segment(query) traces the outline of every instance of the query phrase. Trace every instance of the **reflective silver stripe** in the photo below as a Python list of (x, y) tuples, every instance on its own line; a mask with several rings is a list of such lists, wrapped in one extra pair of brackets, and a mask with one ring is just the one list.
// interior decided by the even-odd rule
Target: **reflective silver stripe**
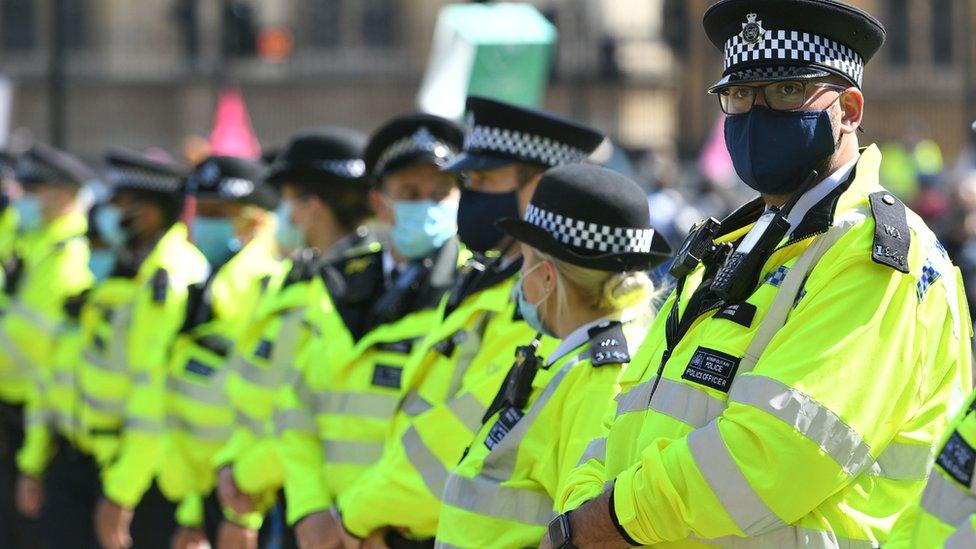
[(447, 406), (459, 420), (469, 430), (474, 433), (481, 429), (482, 420), (488, 406), (482, 404), (472, 393), (468, 392), (447, 403)]
[(291, 409), (276, 411), (274, 417), (275, 430), (276, 436), (282, 435), (286, 430), (295, 431), (303, 434), (316, 435), (317, 431), (316, 424), (312, 416), (306, 410)]
[(933, 447), (926, 445), (919, 445), (896, 443), (890, 443), (877, 459), (876, 463), (872, 464), (867, 473), (872, 476), (901, 481), (921, 481), (927, 478), (930, 464), (933, 457)]
[(244, 427), (250, 431), (254, 435), (259, 436), (263, 435), (265, 430), (264, 423), (249, 416), (239, 410), (235, 410), (235, 423), (240, 426)]
[(74, 381), (74, 376), (72, 372), (68, 371), (53, 371), (52, 374), (52, 380), (55, 384), (60, 385), (73, 385)]
[(945, 477), (940, 471), (936, 470), (930, 476), (922, 496), (921, 503), (922, 508), (946, 524), (953, 525), (959, 524), (971, 515), (976, 513), (976, 496), (972, 493)]
[(273, 366), (265, 368), (256, 365), (239, 355), (235, 356), (228, 368), (237, 371), (244, 380), (252, 384), (267, 388), (278, 388), (282, 383), (280, 370)]
[(13, 363), (17, 371), (15, 376), (8, 376), (5, 382), (11, 382), (31, 379), (30, 373), (36, 369), (30, 367), (29, 363), (20, 350), (7, 335), (5, 331), (0, 330), (0, 346), (5, 350), (8, 357)]
[(378, 461), (382, 455), (384, 445), (380, 442), (339, 440), (324, 440), (322, 446), (325, 461), (329, 463), (363, 465), (369, 465)]
[(757, 408), (776, 417), (816, 444), (836, 461), (847, 474), (853, 477), (861, 473), (874, 462), (869, 445), (839, 417), (811, 397), (772, 378), (758, 375), (747, 375), (738, 377), (731, 391), (730, 400)]
[(301, 331), (303, 312), (300, 308), (286, 313), (283, 319), (274, 344), (269, 361), (273, 366), (274, 370), (280, 372), (285, 372), (292, 369), (299, 336)]
[(87, 364), (99, 370), (116, 373), (121, 373), (125, 372), (124, 364), (120, 367), (99, 356), (99, 352), (87, 348), (82, 355)]
[(727, 406), (727, 403), (710, 395), (706, 392), (688, 384), (665, 378), (661, 378), (659, 385), (652, 398), (649, 407), (654, 410), (697, 428), (703, 427), (711, 421), (721, 415)]
[(179, 378), (171, 377), (167, 379), (167, 389), (196, 401), (206, 404), (218, 405), (227, 403), (226, 394), (221, 389), (218, 384), (208, 385), (199, 385)]
[(958, 525), (957, 529), (946, 541), (944, 545), (944, 549), (971, 549), (976, 546), (976, 532), (971, 521), (967, 520)]
[(133, 417), (125, 419), (124, 430), (138, 431), (155, 434), (163, 432), (162, 422), (158, 420), (144, 418)]
[(221, 441), (229, 439), (233, 430), (232, 426), (222, 425), (201, 425), (195, 424), (181, 417), (175, 416), (171, 416), (166, 418), (166, 425), (169, 429), (181, 431), (199, 439), (211, 441)]
[(24, 414), (24, 424), (25, 428), (29, 428), (52, 423), (53, 417), (52, 413), (48, 411), (39, 411), (30, 411)]
[(126, 371), (128, 363), (127, 352), (126, 352), (128, 345), (127, 333), (132, 314), (132, 305), (128, 304), (116, 309), (112, 317), (111, 326), (111, 335), (108, 344), (108, 351), (107, 356), (108, 364), (106, 369), (113, 371)]
[(786, 526), (761, 535), (744, 538), (735, 536), (710, 539), (693, 538), (709, 545), (726, 548), (736, 549), (794, 548), (850, 549), (873, 549), (878, 545), (868, 540), (855, 540), (844, 538), (839, 538), (832, 532), (815, 530), (792, 526)]
[(441, 497), (448, 472), (444, 466), (425, 444), (414, 427), (410, 426), (404, 433), (401, 438), (407, 457), (411, 464), (421, 476), (430, 493), (437, 497)]
[(454, 545), (444, 542), (439, 539), (434, 539), (434, 545), (435, 549), (468, 549), (458, 546)]
[(595, 459), (601, 463), (605, 461), (606, 448), (607, 444), (607, 437), (601, 437), (591, 441), (586, 448), (579, 461), (578, 466), (585, 463), (591, 459)]
[(19, 300), (15, 299), (9, 304), (8, 313), (12, 313), (21, 315), (37, 328), (45, 332), (49, 336), (53, 336), (57, 328), (57, 324), (50, 321), (41, 314), (23, 305)]
[(747, 535), (756, 535), (784, 526), (783, 522), (775, 515), (753, 489), (736, 464), (718, 430), (717, 421), (713, 421), (706, 426), (692, 432), (687, 438), (687, 443), (698, 468), (703, 477), (733, 522)]
[(101, 412), (114, 413), (121, 413), (125, 407), (125, 401), (110, 401), (93, 396), (86, 392), (83, 392), (82, 399), (85, 405), (93, 409)]
[(390, 419), (396, 410), (398, 402), (397, 396), (362, 392), (320, 392), (315, 394), (316, 408), (317, 413), (337, 415), (348, 415), (384, 419)]
[(616, 418), (624, 414), (636, 411), (642, 411), (647, 409), (656, 378), (656, 376), (648, 381), (640, 383), (627, 392), (619, 394), (615, 398), (617, 405)]
[(540, 526), (546, 526), (554, 516), (553, 502), (547, 494), (539, 492), (502, 486), (499, 481), (482, 476), (469, 478), (453, 474), (447, 480), (442, 498), (445, 503), (476, 514)]
[(137, 372), (131, 375), (131, 380), (134, 385), (145, 386), (151, 384), (152, 379), (151, 375), (147, 372)]
[(422, 398), (417, 391), (412, 390), (406, 394), (400, 409), (404, 413), (410, 416), (419, 415), (434, 407), (434, 406)]

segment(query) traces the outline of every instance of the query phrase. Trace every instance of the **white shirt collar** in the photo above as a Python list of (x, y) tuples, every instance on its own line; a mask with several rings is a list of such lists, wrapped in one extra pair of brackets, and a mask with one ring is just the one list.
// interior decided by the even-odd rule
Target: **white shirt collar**
[(859, 160), (860, 154), (851, 159), (851, 160), (804, 194), (797, 202), (791, 210), (788, 216), (788, 220), (790, 224), (789, 235), (794, 231), (812, 207), (817, 204), (838, 187), (846, 181)]
[(561, 341), (557, 347), (546, 360), (546, 367), (551, 365), (588, 341), (589, 337), (588, 331), (592, 328), (604, 322), (618, 319), (619, 315), (609, 315), (587, 323), (577, 328)]

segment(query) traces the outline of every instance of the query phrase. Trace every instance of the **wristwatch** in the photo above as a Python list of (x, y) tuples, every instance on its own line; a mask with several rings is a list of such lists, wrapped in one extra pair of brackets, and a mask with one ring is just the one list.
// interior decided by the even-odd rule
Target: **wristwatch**
[(548, 531), (553, 549), (578, 549), (572, 542), (572, 533), (569, 512), (558, 516), (549, 523)]

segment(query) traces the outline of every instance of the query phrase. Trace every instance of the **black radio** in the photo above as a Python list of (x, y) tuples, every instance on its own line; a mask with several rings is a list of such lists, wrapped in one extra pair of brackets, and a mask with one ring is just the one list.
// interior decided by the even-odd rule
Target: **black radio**
[(671, 266), (669, 272), (673, 277), (680, 280), (686, 276), (702, 263), (720, 263), (725, 254), (731, 249), (731, 244), (716, 245), (714, 241), (717, 237), (721, 228), (720, 222), (713, 218), (708, 218), (695, 225), (679, 249)]

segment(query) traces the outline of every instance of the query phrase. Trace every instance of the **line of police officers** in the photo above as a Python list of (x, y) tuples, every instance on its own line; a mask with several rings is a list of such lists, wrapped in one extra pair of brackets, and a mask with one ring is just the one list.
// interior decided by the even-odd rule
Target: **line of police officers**
[(656, 316), (648, 270), (672, 254), (650, 225), (647, 199), (638, 186), (621, 175), (584, 163), (604, 138), (594, 130), (546, 113), (479, 97), (469, 97), (467, 128), (431, 115), (398, 116), (367, 137), (343, 128), (299, 132), (269, 166), (238, 158), (210, 157), (192, 168), (120, 150), (105, 155), (111, 199), (87, 212), (85, 185), (96, 176), (73, 156), (40, 144), (6, 163), (24, 193), (0, 211), (0, 258), (4, 263), (0, 327), (0, 418), (3, 427), (0, 544), (11, 547), (325, 547), (724, 546), (976, 546), (976, 435), (972, 399), (946, 434), (942, 434), (971, 387), (970, 322), (959, 274), (924, 223), (878, 184), (878, 149), (857, 147), (863, 66), (882, 42), (885, 31), (870, 15), (833, 0), (723, 0), (705, 14), (706, 31), (727, 57), (724, 78), (714, 87), (725, 113), (728, 148), (740, 177), (763, 195), (723, 220), (702, 222), (679, 250), (670, 270), (678, 285)]

